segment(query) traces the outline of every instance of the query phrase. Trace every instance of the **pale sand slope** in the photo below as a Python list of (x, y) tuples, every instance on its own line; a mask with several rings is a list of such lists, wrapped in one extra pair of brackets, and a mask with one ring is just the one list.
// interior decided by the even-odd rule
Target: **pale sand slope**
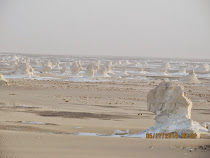
[[(209, 150), (198, 149), (198, 145), (203, 145), (210, 144), (210, 139), (188, 140), (183, 139), (171, 140), (151, 140), (139, 138), (121, 138), (78, 136), (71, 133), (81, 132), (98, 133), (112, 134), (115, 129), (125, 130), (129, 128), (131, 133), (135, 133), (148, 128), (153, 125), (155, 115), (146, 110), (146, 95), (148, 91), (156, 86), (161, 81), (127, 81), (119, 83), (78, 83), (54, 81), (42, 81), (20, 80), (10, 80), (10, 86), (6, 87), (0, 87), (0, 131), (1, 149), (0, 153), (2, 157), (56, 157), (114, 157), (156, 157), (165, 154), (171, 157), (208, 157), (210, 154)], [(192, 114), (192, 119), (201, 123), (206, 122), (210, 122), (210, 89), (209, 82), (203, 81), (204, 85), (197, 85), (185, 84), (185, 91), (193, 103)], [(20, 121), (44, 122), (47, 125), (29, 124), (24, 124)], [(190, 147), (197, 147), (196, 151), (189, 152)], [(20, 105), (27, 105), (25, 107)]]

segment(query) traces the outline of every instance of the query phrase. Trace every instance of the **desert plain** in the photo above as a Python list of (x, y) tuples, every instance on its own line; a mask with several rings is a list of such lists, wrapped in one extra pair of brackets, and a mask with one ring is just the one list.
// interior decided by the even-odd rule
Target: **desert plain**
[[(147, 93), (158, 85), (163, 80), (158, 78), (155, 80), (131, 80), (125, 79), (115, 80), (108, 82), (77, 82), (54, 80), (46, 80), (8, 79), (9, 85), (0, 87), (0, 153), (2, 158), (12, 157), (13, 158), (33, 158), (37, 157), (42, 158), (56, 158), (60, 157), (65, 158), (89, 158), (96, 157), (104, 158), (106, 157), (115, 158), (166, 157), (175, 157), (208, 158), (210, 155), (210, 140), (208, 137), (199, 139), (152, 139), (140, 138), (118, 137), (112, 136), (116, 128), (125, 132), (128, 128), (131, 134), (137, 133), (150, 127), (154, 124), (155, 113), (147, 111)], [(203, 79), (201, 84), (194, 84), (186, 83), (184, 84), (186, 96), (193, 102), (192, 113), (192, 119), (200, 123), (210, 122), (210, 81)], [(99, 134), (97, 137), (95, 133)]]

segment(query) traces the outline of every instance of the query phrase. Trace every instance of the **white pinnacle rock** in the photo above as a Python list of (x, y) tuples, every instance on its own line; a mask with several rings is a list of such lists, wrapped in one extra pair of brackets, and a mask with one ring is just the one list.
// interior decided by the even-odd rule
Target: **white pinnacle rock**
[(20, 66), (19, 65), (15, 73), (18, 74), (28, 74), (26, 75), (34, 76), (35, 74), (34, 75), (34, 70), (29, 63), (21, 63)]
[(194, 83), (201, 83), (198, 79), (193, 69), (190, 73), (189, 71), (189, 75), (185, 76), (184, 76), (181, 78), (180, 79), (181, 82)]
[(92, 68), (88, 68), (85, 72), (85, 76), (94, 78), (94, 69)]
[(81, 70), (81, 64), (78, 62), (76, 62), (72, 64), (70, 68), (71, 70), (72, 75), (78, 75), (80, 70)]
[(107, 74), (107, 70), (105, 66), (101, 66), (99, 70), (97, 71), (96, 76), (99, 77), (111, 77)]
[(107, 62), (105, 66), (107, 70), (107, 72), (112, 72), (112, 66), (110, 62)]

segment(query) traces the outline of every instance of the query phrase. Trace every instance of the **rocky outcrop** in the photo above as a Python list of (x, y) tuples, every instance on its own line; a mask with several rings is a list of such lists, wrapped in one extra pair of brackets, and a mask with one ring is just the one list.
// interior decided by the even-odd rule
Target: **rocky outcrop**
[(94, 69), (92, 68), (88, 68), (85, 72), (85, 76), (87, 77), (91, 77), (94, 78)]
[(44, 62), (42, 65), (42, 73), (51, 73), (52, 69), (52, 68), (51, 64), (47, 63), (45, 64)]
[(185, 67), (180, 67), (178, 73), (181, 73), (186, 74), (186, 70)]
[(99, 70), (97, 71), (96, 76), (99, 77), (111, 77), (107, 74), (107, 70), (105, 66), (101, 66)]
[(144, 136), (145, 138), (146, 133), (171, 133), (175, 132), (177, 133), (180, 138), (181, 134), (185, 133), (189, 134), (196, 133), (198, 138), (199, 138), (200, 134), (203, 133), (208, 133), (208, 129), (207, 129), (199, 124), (198, 122), (191, 120), (191, 114), (192, 102), (185, 96), (184, 91), (184, 87), (175, 82), (167, 82), (163, 81), (165, 82), (160, 83), (157, 87), (149, 91), (147, 97), (147, 110), (156, 114), (154, 127), (153, 126), (147, 130), (141, 132), (137, 134), (134, 135), (139, 136)]
[(93, 69), (94, 71), (98, 71), (100, 67), (99, 64), (95, 63), (91, 63), (87, 66), (87, 70), (89, 70)]
[(107, 70), (107, 72), (112, 72), (112, 65), (110, 61), (108, 62), (107, 62), (105, 66)]
[(79, 62), (76, 62), (72, 64), (70, 68), (71, 70), (72, 75), (78, 75), (80, 70), (81, 70), (81, 66)]
[(198, 73), (206, 73), (210, 71), (209, 65), (207, 64), (201, 64), (197, 69), (196, 67), (195, 72)]
[(158, 73), (160, 73), (162, 75), (167, 75), (167, 72), (170, 67), (170, 64), (168, 63), (163, 63), (161, 67), (158, 69)]
[(32, 76), (36, 75), (34, 74), (34, 70), (29, 63), (21, 63), (20, 65), (15, 72), (17, 74), (24, 74)]
[(193, 70), (189, 72), (189, 75), (185, 76), (184, 76), (181, 78), (180, 79), (181, 82), (194, 83), (201, 83), (198, 79), (194, 71), (195, 70)]
[(9, 81), (5, 79), (3, 75), (0, 73), (0, 86), (8, 85), (9, 83)]

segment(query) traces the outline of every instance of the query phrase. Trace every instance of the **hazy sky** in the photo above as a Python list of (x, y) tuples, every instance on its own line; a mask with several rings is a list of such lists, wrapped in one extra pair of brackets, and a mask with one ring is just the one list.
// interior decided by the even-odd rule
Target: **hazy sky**
[(95, 55), (138, 56), (175, 57), (187, 57), (210, 58), (210, 0), (0, 0), (0, 52), (30, 53), (45, 54)]

